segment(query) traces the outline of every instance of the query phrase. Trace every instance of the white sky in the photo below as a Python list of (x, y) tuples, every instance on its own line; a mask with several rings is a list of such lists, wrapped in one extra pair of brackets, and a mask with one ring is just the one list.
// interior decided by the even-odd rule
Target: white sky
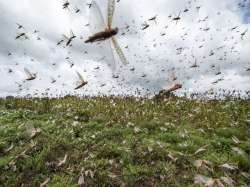
[[(119, 27), (119, 33), (117, 38), (130, 64), (124, 68), (116, 55), (118, 79), (112, 78), (112, 73), (106, 62), (111, 60), (112, 53), (107, 47), (107, 42), (101, 45), (91, 44), (85, 44), (84, 40), (91, 34), (87, 26), (89, 11), (86, 0), (71, 0), (69, 10), (62, 9), (63, 0), (0, 0), (0, 72), (1, 76), (0, 89), (0, 96), (15, 95), (22, 95), (48, 92), (53, 95), (72, 93), (77, 94), (88, 94), (95, 95), (99, 93), (108, 94), (130, 94), (138, 90), (148, 90), (152, 93), (169, 86), (175, 82), (184, 84), (182, 91), (200, 91), (224, 89), (233, 89), (245, 91), (250, 91), (250, 71), (246, 71), (250, 66), (250, 29), (249, 24), (245, 22), (244, 11), (236, 7), (239, 1), (233, 0), (140, 0), (120, 0), (116, 7), (113, 25)], [(63, 38), (62, 34), (69, 35), (71, 28), (77, 37), (72, 43), (73, 47), (65, 47), (65, 42), (60, 46), (55, 45)], [(77, 80), (76, 70), (90, 83), (81, 90), (74, 92)], [(39, 78), (30, 82), (24, 82), (25, 78), (24, 67), (37, 74)], [(106, 19), (107, 0), (97, 0)], [(26, 32), (30, 40), (15, 40), (16, 34)], [(181, 20), (177, 23), (171, 19), (180, 13)], [(148, 29), (142, 30), (142, 25), (145, 21), (150, 25)], [(18, 30), (16, 23), (22, 24), (26, 30)], [(75, 65), (71, 68), (66, 59), (67, 56)], [(157, 15), (156, 23), (147, 19)], [(249, 29), (242, 40), (240, 34)], [(51, 84), (51, 77), (56, 78), (56, 83)], [(75, 13), (76, 6), (80, 9), (81, 13)], [(178, 77), (176, 81), (171, 80), (174, 75)], [(196, 62), (198, 67), (190, 68)], [(18, 86), (19, 82), (22, 86), (20, 91)], [(34, 35), (33, 30), (40, 30)], [(14, 71), (8, 74), (9, 69)], [(179, 54), (178, 49), (183, 48)], [(187, 8), (188, 12), (182, 12)], [(13, 54), (8, 56), (9, 51)], [(134, 66), (135, 72), (131, 70)], [(219, 71), (222, 74), (216, 75)], [(212, 83), (221, 80), (216, 84)], [(37, 40), (38, 36), (42, 40)], [(97, 65), (101, 69), (96, 69)], [(235, 30), (231, 29), (237, 26)]]

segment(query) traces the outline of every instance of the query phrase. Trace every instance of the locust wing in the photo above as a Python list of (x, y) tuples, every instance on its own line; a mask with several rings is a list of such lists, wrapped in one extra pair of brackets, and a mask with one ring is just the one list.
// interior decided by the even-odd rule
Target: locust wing
[(80, 81), (80, 83), (84, 82), (84, 80), (81, 74), (80, 73), (76, 71), (78, 77)]
[(70, 31), (71, 37), (74, 37), (75, 36), (72, 30)]
[(116, 68), (115, 58), (114, 57), (113, 50), (111, 46), (111, 41), (109, 40), (104, 42), (106, 43), (105, 46), (106, 44), (107, 54), (109, 55), (107, 59), (108, 66), (112, 69), (112, 72), (115, 72)]
[(62, 35), (65, 39), (69, 40), (69, 37), (64, 34)]
[(26, 68), (24, 68), (25, 74), (26, 72), (27, 77), (29, 77), (29, 78), (33, 76), (31, 72)]
[(114, 48), (118, 55), (121, 61), (125, 66), (126, 64), (127, 66), (128, 62), (122, 50), (117, 41), (115, 37), (112, 37), (112, 41)]
[(92, 34), (96, 34), (97, 33), (105, 30), (106, 29), (106, 25), (102, 14), (100, 8), (96, 2), (97, 1), (93, 0), (91, 4), (92, 4), (91, 9), (90, 7), (89, 21), (89, 25), (90, 31)]
[(107, 13), (108, 19), (107, 17), (108, 22), (107, 25), (108, 23), (108, 28), (112, 28), (113, 14), (114, 16), (115, 6), (115, 0), (108, 0), (108, 11), (107, 9), (108, 15)]

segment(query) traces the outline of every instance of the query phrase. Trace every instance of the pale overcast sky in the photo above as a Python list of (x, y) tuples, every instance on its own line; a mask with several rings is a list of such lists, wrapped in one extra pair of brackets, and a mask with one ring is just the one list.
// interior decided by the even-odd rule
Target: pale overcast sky
[[(112, 78), (112, 71), (107, 65), (112, 59), (112, 51), (108, 48), (109, 40), (99, 45), (95, 44), (85, 44), (84, 42), (91, 34), (88, 26), (89, 20), (89, 8), (87, 4), (92, 0), (70, 0), (69, 9), (62, 9), (64, 0), (0, 0), (0, 72), (1, 76), (0, 87), (0, 96), (15, 95), (22, 95), (48, 92), (53, 95), (70, 93), (79, 94), (124, 94), (133, 93), (137, 90), (148, 90), (152, 93), (168, 87), (174, 83), (180, 83), (184, 85), (182, 91), (190, 91), (188, 92), (224, 89), (233, 89), (245, 91), (250, 91), (250, 0), (234, 0), (121, 0), (117, 3), (113, 22), (113, 26), (119, 28), (117, 39), (129, 62), (128, 66), (123, 66), (115, 54), (115, 60), (118, 68), (115, 73), (119, 75), (118, 79)], [(89, 83), (83, 88), (74, 93), (74, 89), (78, 80), (76, 71), (80, 72)], [(65, 46), (65, 42), (60, 45), (56, 44), (63, 38), (63, 34), (70, 35), (71, 29), (77, 37), (72, 42), (72, 46)], [(25, 81), (26, 75), (23, 68), (27, 68), (33, 73), (37, 73), (37, 79), (29, 82)], [(106, 20), (107, 0), (96, 0)], [(21, 32), (26, 32), (29, 39), (14, 39)], [(172, 21), (180, 14), (180, 21)], [(144, 24), (148, 24), (149, 28), (142, 30)], [(19, 29), (16, 23), (21, 24), (24, 28)], [(156, 15), (156, 21), (148, 20)], [(57, 82), (51, 83), (52, 77)], [(77, 8), (81, 11), (76, 13)], [(40, 31), (34, 34), (35, 30)], [(174, 76), (178, 80), (173, 80)]]

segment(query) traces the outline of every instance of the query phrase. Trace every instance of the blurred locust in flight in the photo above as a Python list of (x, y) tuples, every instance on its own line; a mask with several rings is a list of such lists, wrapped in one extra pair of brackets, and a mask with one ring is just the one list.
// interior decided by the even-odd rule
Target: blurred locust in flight
[(24, 68), (24, 70), (27, 76), (26, 80), (29, 81), (36, 79), (37, 75), (37, 73), (32, 73), (26, 68)]
[(63, 6), (63, 9), (68, 9), (68, 8), (70, 4), (68, 0), (64, 2), (62, 6)]
[[(107, 26), (105, 23), (100, 9), (98, 5), (95, 0), (93, 0), (91, 3), (89, 19), (90, 27), (90, 31), (94, 34), (88, 38), (85, 42), (86, 43), (91, 43), (100, 41), (104, 41), (111, 38), (112, 43), (114, 48), (118, 55), (121, 61), (124, 65), (128, 64), (128, 62), (124, 54), (115, 37), (118, 33), (118, 28), (112, 28), (112, 24), (115, 7), (115, 0), (108, 0)], [(111, 67), (114, 71), (115, 68), (115, 64), (114, 61)], [(110, 43), (109, 46), (110, 48)]]
[(84, 80), (83, 76), (78, 72), (76, 71), (79, 81), (77, 83), (77, 87), (76, 85), (75, 90), (77, 90), (83, 87), (87, 84), (88, 84), (88, 82)]
[(70, 36), (69, 37), (65, 35), (63, 35), (66, 40), (67, 40), (66, 45), (67, 46), (71, 45), (71, 44), (74, 38), (75, 40), (76, 37), (71, 29), (70, 33)]

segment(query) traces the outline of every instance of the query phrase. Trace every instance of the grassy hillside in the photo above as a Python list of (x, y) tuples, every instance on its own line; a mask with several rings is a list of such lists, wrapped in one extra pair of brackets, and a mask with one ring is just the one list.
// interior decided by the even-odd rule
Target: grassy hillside
[(193, 101), (181, 98), (171, 98), (167, 100), (155, 102), (149, 100), (130, 98), (89, 98), (81, 99), (73, 97), (68, 97), (61, 99), (18, 99), (10, 98), (6, 100), (0, 100), (0, 186), (56, 186), (60, 187), (67, 186), (131, 186), (201, 186), (211, 183), (215, 186), (246, 186), (250, 184), (250, 100), (240, 101)]

